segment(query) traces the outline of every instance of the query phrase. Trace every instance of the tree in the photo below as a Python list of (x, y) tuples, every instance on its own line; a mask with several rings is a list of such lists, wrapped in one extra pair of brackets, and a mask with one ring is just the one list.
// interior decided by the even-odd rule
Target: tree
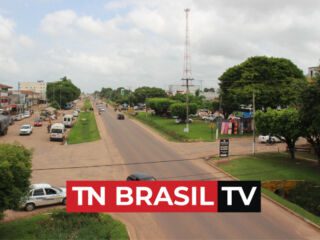
[(47, 98), (50, 103), (58, 103), (61, 108), (65, 106), (66, 104), (67, 103), (75, 100), (80, 97), (81, 92), (79, 88), (74, 85), (71, 81), (71, 80), (66, 77), (64, 77), (59, 81), (47, 83), (47, 89), (46, 94)]
[(167, 97), (167, 95), (165, 91), (163, 89), (154, 87), (149, 87), (143, 86), (145, 87), (142, 87), (135, 89), (134, 94), (135, 98), (138, 104), (139, 103), (144, 103), (147, 98), (158, 98)]
[[(185, 122), (186, 118), (187, 118), (187, 114), (186, 107), (187, 107), (186, 103), (175, 103), (170, 106), (170, 111), (172, 116), (176, 116), (184, 122)], [(197, 111), (197, 105), (194, 103), (190, 103), (189, 106), (189, 114), (195, 114)]]
[(18, 208), (21, 198), (26, 195), (29, 189), (30, 183), (29, 179), (31, 175), (31, 159), (32, 153), (21, 145), (13, 144), (0, 144), (0, 220), (3, 216), (4, 210), (9, 209), (14, 209)]
[(298, 139), (302, 134), (301, 123), (298, 110), (291, 108), (280, 110), (269, 109), (265, 112), (261, 111), (257, 111), (255, 115), (256, 126), (258, 131), (262, 134), (275, 136), (282, 141), (286, 143), (292, 159), (295, 159), (295, 144)]
[(168, 98), (148, 98), (146, 101), (148, 107), (149, 107), (155, 111), (156, 115), (167, 115), (169, 108), (171, 104), (175, 103), (176, 102)]
[(303, 130), (303, 135), (307, 140), (313, 147), (318, 159), (318, 163), (320, 164), (320, 76), (317, 76), (316, 81), (312, 83), (310, 83), (308, 87), (302, 92), (301, 97), (301, 102), (302, 102), (300, 110), (300, 114), (301, 122)]
[(222, 107), (225, 112), (230, 113), (235, 110), (239, 109), (241, 104), (247, 105), (252, 104), (252, 93), (256, 92), (256, 108), (259, 109), (276, 108), (279, 106), (284, 107), (296, 105), (299, 101), (300, 92), (307, 83), (302, 71), (288, 59), (260, 56), (259, 56), (249, 58), (244, 62), (228, 69), (219, 77), (220, 83), (220, 92), (222, 99)]

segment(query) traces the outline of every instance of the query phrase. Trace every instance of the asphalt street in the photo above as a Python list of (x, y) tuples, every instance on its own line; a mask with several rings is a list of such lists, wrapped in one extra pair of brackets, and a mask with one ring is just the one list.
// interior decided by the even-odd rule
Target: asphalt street
[[(122, 214), (121, 216), (134, 227), (135, 231), (134, 237), (141, 239), (158, 239), (162, 238), (169, 239), (314, 239), (320, 236), (320, 232), (300, 219), (294, 216), (268, 200), (263, 199), (262, 204), (262, 213), (147, 213), (143, 213)], [(102, 118), (107, 130), (127, 165), (128, 173), (139, 172), (149, 173), (159, 179), (177, 179), (181, 180), (200, 179), (219, 179), (220, 174), (215, 174), (210, 167), (203, 162), (199, 166), (199, 161), (189, 160), (181, 155), (176, 151), (169, 144), (165, 144), (157, 139), (144, 129), (134, 122), (127, 118), (124, 120), (117, 120), (116, 115), (113, 109), (107, 108), (105, 113), (100, 114)]]

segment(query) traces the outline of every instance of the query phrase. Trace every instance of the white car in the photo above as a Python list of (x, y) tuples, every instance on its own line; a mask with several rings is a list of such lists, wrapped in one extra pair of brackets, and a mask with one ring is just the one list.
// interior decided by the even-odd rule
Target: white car
[(20, 207), (24, 208), (27, 211), (31, 211), (35, 209), (35, 208), (39, 206), (43, 206), (55, 204), (66, 204), (66, 190), (65, 188), (55, 187), (45, 183), (40, 183), (42, 184), (34, 184), (30, 186), (30, 190), (28, 196), (24, 199), (22, 201), (20, 205)]
[(280, 143), (281, 141), (278, 137), (267, 135), (259, 135), (258, 140), (261, 143)]
[(78, 117), (79, 116), (79, 112), (75, 110), (74, 112), (73, 110), (73, 117)]
[(29, 111), (25, 111), (23, 114), (23, 118), (29, 118), (31, 115)]
[(32, 133), (32, 126), (29, 124), (24, 124), (26, 125), (22, 125), (20, 129), (20, 135), (31, 135)]

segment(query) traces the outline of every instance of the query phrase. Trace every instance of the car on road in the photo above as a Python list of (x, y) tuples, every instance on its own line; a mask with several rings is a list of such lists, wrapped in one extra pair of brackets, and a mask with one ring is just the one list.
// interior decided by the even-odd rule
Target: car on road
[(36, 207), (57, 204), (66, 204), (66, 188), (54, 187), (49, 184), (43, 183), (39, 183), (41, 184), (34, 184), (30, 186), (30, 190), (28, 196), (25, 197), (21, 202), (20, 207), (25, 209), (27, 211), (31, 211), (35, 209)]
[(124, 120), (125, 118), (124, 114), (120, 113), (117, 114), (117, 119), (120, 120)]
[(136, 173), (132, 174), (127, 177), (127, 181), (156, 181), (156, 178), (150, 175), (143, 173)]
[(31, 125), (29, 124), (24, 124), (26, 125), (22, 125), (20, 129), (20, 135), (31, 135), (33, 130)]
[(261, 143), (279, 143), (282, 141), (277, 137), (269, 135), (259, 135), (258, 140)]
[(56, 123), (52, 125), (50, 129), (50, 141), (57, 140), (64, 141), (65, 137), (65, 125), (61, 123)]
[(41, 127), (43, 124), (41, 118), (36, 118), (34, 121), (34, 122), (33, 126), (36, 127)]

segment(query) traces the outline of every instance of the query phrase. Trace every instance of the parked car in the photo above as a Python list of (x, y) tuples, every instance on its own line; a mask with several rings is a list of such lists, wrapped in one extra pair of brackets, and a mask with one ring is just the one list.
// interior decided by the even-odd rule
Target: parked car
[(127, 181), (156, 181), (156, 178), (150, 175), (143, 173), (136, 173), (132, 174), (127, 177)]
[(282, 141), (277, 137), (269, 135), (259, 135), (258, 140), (261, 143), (279, 143)]
[(30, 111), (25, 111), (23, 114), (24, 119), (25, 118), (29, 118), (31, 115)]
[(22, 125), (20, 129), (20, 135), (31, 135), (32, 133), (32, 126), (29, 124), (24, 124), (26, 125)]
[[(175, 122), (179, 124), (180, 123), (186, 123), (186, 119), (184, 122), (182, 119), (177, 118), (176, 120), (175, 118)], [(188, 123), (192, 123), (193, 121), (190, 117)]]
[(15, 120), (18, 121), (22, 120), (24, 115), (22, 114), (18, 114), (15, 116)]
[(120, 120), (124, 120), (125, 118), (124, 114), (120, 113), (117, 114), (117, 119)]
[(50, 129), (50, 141), (57, 140), (64, 141), (65, 137), (65, 125), (61, 123), (56, 123), (52, 125)]
[(35, 209), (36, 207), (57, 204), (61, 204), (65, 205), (66, 203), (66, 190), (65, 188), (55, 187), (45, 183), (41, 183), (43, 184), (34, 184), (30, 186), (30, 190), (28, 196), (25, 197), (21, 202), (20, 207), (25, 209), (27, 211), (31, 211)]
[(67, 127), (71, 128), (73, 125), (73, 115), (67, 114), (69, 115), (65, 115), (63, 118), (63, 123), (65, 127)]
[(78, 111), (74, 110), (76, 111), (73, 111), (73, 117), (78, 117), (79, 115)]
[(34, 127), (41, 127), (43, 124), (41, 118), (36, 118), (34, 121), (34, 125), (33, 123)]

